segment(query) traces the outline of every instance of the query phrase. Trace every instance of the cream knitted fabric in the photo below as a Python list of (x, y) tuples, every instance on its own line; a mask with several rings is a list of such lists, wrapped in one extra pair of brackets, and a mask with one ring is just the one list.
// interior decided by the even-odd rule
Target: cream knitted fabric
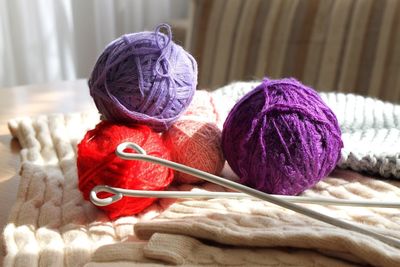
[(75, 114), (42, 116), (31, 119), (23, 118), (10, 121), (9, 125), (12, 135), (17, 137), (22, 147), (21, 154), (22, 161), (20, 183), (17, 199), (3, 233), (7, 252), (3, 266), (81, 266), (90, 261), (92, 252), (105, 244), (119, 242), (133, 236), (133, 230), (132, 225), (138, 221), (150, 219), (159, 214), (159, 206), (153, 206), (137, 216), (126, 217), (110, 222), (105, 215), (89, 202), (83, 200), (77, 186), (76, 155), (76, 146), (87, 130), (93, 127), (99, 121), (98, 114)]
[[(148, 243), (136, 244), (138, 243), (122, 243), (104, 246), (104, 249), (99, 249), (92, 258), (93, 261), (85, 266), (89, 267), (100, 266), (121, 266), (123, 260), (132, 262), (132, 266), (160, 266), (166, 264), (185, 266), (200, 266), (204, 267), (211, 266), (344, 266), (355, 266), (344, 261), (325, 256), (313, 251), (307, 250), (276, 249), (260, 248), (248, 248), (231, 246), (223, 247), (217, 244), (211, 245), (207, 245), (196, 239), (182, 235), (166, 234), (154, 233)], [(136, 253), (131, 253), (133, 246)]]
[[(364, 97), (351, 94), (335, 93), (320, 93), (321, 97), (337, 116), (342, 133), (342, 137), (344, 144), (338, 166), (342, 168), (347, 168), (372, 174), (378, 174), (384, 177), (391, 177), (400, 178), (400, 105), (396, 105), (368, 97)], [(225, 118), (234, 104), (245, 94), (260, 84), (260, 82), (255, 81), (251, 82), (236, 82), (223, 87), (213, 92), (214, 101), (219, 108), (220, 117)], [(219, 127), (223, 126), (220, 122)]]
[[(93, 127), (98, 121), (97, 113), (54, 115), (15, 119), (9, 122), (11, 132), (19, 141), (22, 147), (21, 154), (22, 161), (18, 196), (3, 233), (7, 253), (3, 266), (77, 266), (103, 264), (110, 267), (111, 261), (119, 265), (129, 261), (141, 266), (154, 266), (158, 264), (182, 264), (189, 266), (214, 266), (219, 265), (232, 266), (231, 258), (235, 258), (238, 266), (291, 266), (295, 265), (306, 266), (346, 266), (349, 262), (382, 266), (398, 266), (400, 251), (373, 239), (343, 231), (257, 200), (241, 199), (187, 200), (175, 203), (171, 199), (160, 200), (138, 216), (127, 216), (110, 223), (105, 215), (90, 203), (83, 200), (77, 188), (76, 159), (76, 145), (83, 136), (86, 130)], [(350, 171), (337, 171), (332, 178), (325, 179), (303, 194), (310, 196), (323, 196), (348, 199), (370, 199), (400, 201), (400, 183), (395, 181), (382, 181), (365, 177)], [(308, 205), (312, 208), (333, 216), (370, 227), (387, 235), (398, 236), (400, 231), (400, 215), (396, 209), (336, 207)], [(206, 182), (199, 188), (186, 185), (171, 190), (201, 190), (222, 191), (221, 187)], [(149, 242), (139, 241), (133, 229), (137, 223), (136, 231), (141, 238), (149, 239)], [(196, 238), (213, 242), (199, 242)], [(160, 220), (154, 220), (158, 215)], [(160, 235), (152, 233), (166, 233)], [(183, 247), (194, 248), (189, 250)]]
[[(187, 235), (196, 238), (209, 240), (226, 245), (253, 247), (273, 247), (277, 248), (290, 247), (315, 250), (325, 255), (334, 255), (338, 258), (346, 259), (355, 263), (368, 264), (376, 266), (400, 266), (400, 250), (389, 246), (369, 237), (330, 226), (258, 200), (250, 199), (211, 199), (209, 200), (188, 200), (174, 204), (155, 220), (134, 225), (137, 237), (144, 239), (149, 239), (153, 233), (163, 233)], [(313, 209), (330, 216), (359, 224), (389, 236), (400, 238), (400, 217), (395, 210), (335, 207), (321, 207), (314, 205), (309, 205)], [(348, 177), (349, 180), (337, 178), (329, 178), (324, 183), (320, 183), (314, 188), (305, 192), (305, 195), (335, 195), (344, 198), (362, 198), (367, 195), (378, 195), (376, 190), (380, 190), (387, 186), (383, 184), (378, 185), (377, 181), (372, 181), (364, 177)], [(396, 193), (395, 199), (399, 199), (400, 193), (398, 188), (390, 186), (383, 191), (390, 194)]]

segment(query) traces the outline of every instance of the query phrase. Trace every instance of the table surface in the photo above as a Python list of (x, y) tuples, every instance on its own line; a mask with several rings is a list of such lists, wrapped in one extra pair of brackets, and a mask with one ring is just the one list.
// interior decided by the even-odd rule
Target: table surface
[[(10, 210), (15, 202), (19, 182), (18, 175), (20, 161), (19, 154), (20, 147), (17, 140), (10, 135), (7, 125), (7, 121), (16, 117), (33, 116), (41, 114), (78, 112), (85, 111), (96, 110), (95, 106), (90, 96), (86, 80), (79, 80), (75, 81), (66, 81), (40, 85), (32, 85), (4, 88), (0, 88), (0, 171), (0, 229), (3, 229), (7, 221)], [(4, 254), (4, 249), (3, 238), (1, 238), (0, 245), (0, 265), (2, 265)]]

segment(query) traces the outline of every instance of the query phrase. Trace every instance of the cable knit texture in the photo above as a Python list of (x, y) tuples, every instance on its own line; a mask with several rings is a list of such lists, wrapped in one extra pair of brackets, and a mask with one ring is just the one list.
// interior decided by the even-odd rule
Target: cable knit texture
[[(19, 118), (9, 122), (10, 131), (21, 143), (21, 163), (19, 192), (3, 234), (7, 253), (3, 266), (160, 266), (167, 264), (189, 266), (352, 266), (357, 265), (400, 266), (400, 250), (368, 237), (330, 226), (256, 199), (191, 199), (179, 201), (168, 199), (160, 200), (138, 215), (123, 217), (111, 222), (104, 213), (83, 199), (77, 187), (76, 147), (86, 131), (94, 126), (99, 120), (98, 116), (94, 113), (46, 115), (32, 118)], [(391, 156), (395, 158), (400, 150), (394, 142), (400, 119), (399, 107), (374, 100), (339, 94), (322, 95), (336, 112), (344, 132), (345, 147), (342, 157), (341, 166), (368, 170), (363, 158), (366, 149), (378, 151), (374, 157), (381, 156), (385, 159)], [(379, 180), (346, 170), (339, 170), (302, 194), (306, 196), (319, 196), (344, 199), (362, 199), (400, 201), (400, 182), (395, 180)], [(308, 207), (328, 215), (361, 225), (389, 236), (400, 237), (400, 215), (397, 209), (360, 208), (307, 205)], [(234, 95), (226, 96), (224, 88), (212, 94), (212, 101), (220, 119), (224, 117), (224, 109), (236, 100)], [(221, 187), (205, 182), (202, 186), (180, 185), (169, 190), (192, 190), (225, 191)], [(372, 170), (380, 172), (382, 166), (390, 165), (389, 161), (373, 162), (380, 165), (377, 170), (374, 164)], [(393, 164), (386, 169), (397, 175), (400, 166)], [(350, 116), (350, 109), (355, 114), (362, 114), (362, 122), (358, 122), (358, 115)], [(227, 177), (234, 176), (225, 168), (222, 174)], [(250, 84), (235, 87), (248, 89)], [(368, 131), (377, 133), (366, 137)], [(352, 106), (351, 102), (365, 104)], [(387, 134), (377, 134), (385, 129)], [(373, 145), (367, 140), (376, 140)], [(380, 151), (389, 151), (384, 156)], [(350, 154), (357, 155), (351, 160)]]

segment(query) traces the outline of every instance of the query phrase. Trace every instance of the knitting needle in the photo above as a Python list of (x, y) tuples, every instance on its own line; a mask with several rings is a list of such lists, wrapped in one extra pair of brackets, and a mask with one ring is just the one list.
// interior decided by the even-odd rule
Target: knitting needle
[[(307, 208), (287, 201), (254, 189), (203, 171), (196, 169), (177, 163), (163, 159), (148, 155), (146, 155), (146, 151), (137, 144), (130, 142), (124, 142), (117, 146), (116, 155), (121, 158), (127, 160), (140, 160), (157, 164), (198, 177), (205, 180), (231, 189), (242, 192), (260, 199), (291, 210), (306, 216), (326, 223), (334, 226), (362, 234), (371, 237), (375, 238), (391, 246), (398, 248), (400, 248), (400, 240), (395, 238), (389, 237), (356, 225), (342, 220), (331, 217)], [(133, 149), (137, 153), (124, 152), (127, 148)], [(117, 198), (122, 198), (122, 194), (116, 194)]]
[[(106, 206), (118, 201), (124, 196), (135, 197), (173, 198), (247, 198), (252, 196), (243, 193), (231, 192), (196, 192), (174, 191), (159, 191), (137, 190), (132, 190), (113, 187), (105, 185), (98, 185), (91, 192), (91, 201), (98, 206)], [(390, 208), (400, 208), (400, 202), (389, 201), (387, 202), (380, 202), (368, 200), (357, 200), (337, 199), (317, 197), (286, 196), (284, 195), (271, 195), (273, 196), (285, 200), (289, 202), (298, 203), (325, 205), (346, 206), (367, 207)], [(100, 192), (105, 192), (114, 194), (117, 197), (100, 198), (96, 195)]]

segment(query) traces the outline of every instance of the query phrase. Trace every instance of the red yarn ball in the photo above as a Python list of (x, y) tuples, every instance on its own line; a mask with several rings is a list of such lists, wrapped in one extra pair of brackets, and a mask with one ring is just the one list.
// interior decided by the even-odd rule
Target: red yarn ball
[[(77, 164), (79, 181), (79, 188), (86, 200), (89, 200), (90, 192), (96, 185), (108, 185), (114, 187), (139, 190), (162, 190), (170, 184), (173, 178), (173, 170), (156, 164), (142, 161), (130, 160), (124, 160), (116, 156), (115, 150), (118, 145), (123, 142), (133, 142), (139, 145), (150, 155), (165, 159), (170, 160), (170, 153), (159, 134), (152, 131), (149, 127), (141, 125), (128, 126), (102, 121), (92, 130), (88, 131), (78, 146)], [(122, 199), (108, 206), (98, 207), (106, 212), (110, 219), (137, 214), (153, 203), (156, 198), (147, 198), (123, 197)], [(97, 195), (102, 198), (110, 196), (110, 193), (102, 193)]]

